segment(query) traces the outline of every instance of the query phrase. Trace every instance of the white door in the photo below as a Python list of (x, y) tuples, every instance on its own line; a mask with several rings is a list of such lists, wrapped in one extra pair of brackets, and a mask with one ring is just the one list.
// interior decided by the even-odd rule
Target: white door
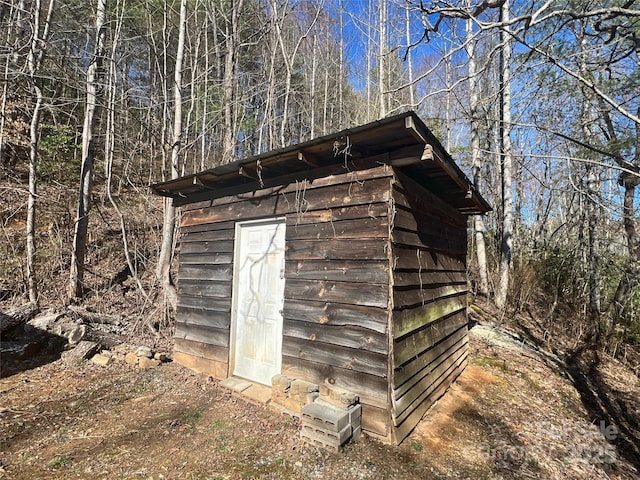
[(244, 222), (236, 224), (236, 232), (234, 262), (234, 278), (232, 324), (233, 332), (232, 343), (232, 368), (235, 375), (267, 385), (271, 385), (271, 377), (281, 372), (282, 348), (282, 312), (284, 297), (284, 274), (285, 222), (281, 218), (264, 222)]

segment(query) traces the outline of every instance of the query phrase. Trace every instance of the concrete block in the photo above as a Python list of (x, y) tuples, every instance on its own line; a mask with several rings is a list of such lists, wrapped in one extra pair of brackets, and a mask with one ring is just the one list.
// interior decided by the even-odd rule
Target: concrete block
[(296, 414), (301, 415), (302, 409), (304, 406), (302, 403), (297, 401), (290, 398), (287, 398), (283, 400), (278, 402), (279, 403), (287, 409)]
[(321, 399), (338, 407), (346, 409), (359, 402), (359, 398), (357, 394), (325, 383), (321, 385), (319, 391)]
[(290, 391), (296, 394), (300, 394), (305, 395), (308, 393), (317, 392), (319, 387), (315, 384), (301, 380), (293, 380), (291, 382)]
[(319, 393), (317, 392), (311, 392), (306, 395), (304, 402), (305, 405), (308, 405), (315, 402), (319, 397)]
[(301, 417), (304, 424), (312, 425), (321, 429), (329, 431), (338, 432), (342, 431), (347, 426), (351, 426), (348, 412), (334, 407), (325, 403), (314, 402), (302, 408)]
[(313, 425), (304, 424), (304, 419), (301, 431), (301, 439), (311, 439), (320, 442), (329, 447), (338, 448), (348, 441), (351, 437), (352, 433), (351, 425), (348, 425), (338, 432), (326, 430)]
[(277, 374), (272, 377), (272, 387), (274, 390), (278, 390), (283, 392), (289, 390), (291, 383), (291, 379), (281, 374)]

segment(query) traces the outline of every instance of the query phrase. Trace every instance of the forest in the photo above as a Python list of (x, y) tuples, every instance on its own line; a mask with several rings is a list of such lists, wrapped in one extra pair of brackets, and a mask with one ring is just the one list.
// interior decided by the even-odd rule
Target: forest
[[(629, 0), (0, 0), (0, 474), (0, 478), (355, 478), (637, 478), (640, 464), (640, 1)], [(179, 252), (184, 245), (177, 226), (190, 214), (152, 192), (151, 185), (301, 143), (414, 110), (474, 185), (493, 210), (467, 219), (467, 255), (456, 269), (460, 285), (461, 373), (400, 446), (388, 446), (365, 433), (337, 454), (302, 443), (296, 420), (232, 394), (213, 377), (183, 369), (175, 358)], [(405, 262), (423, 290), (421, 254), (415, 267), (412, 250)], [(354, 345), (364, 339), (329, 324)], [(352, 375), (353, 357), (344, 355), (344, 371)], [(298, 209), (298, 184), (287, 186)], [(396, 370), (374, 363), (382, 378)], [(330, 345), (321, 339), (313, 347), (322, 354)], [(455, 348), (441, 340), (432, 351)], [(463, 253), (464, 217), (458, 228)], [(380, 332), (393, 324), (382, 318)], [(288, 357), (304, 356), (293, 347)]]
[(577, 341), (592, 342), (615, 354), (640, 342), (640, 85), (640, 9), (634, 0), (555, 1), (271, 0), (1, 0), (0, 5), (0, 62), (1, 70), (0, 175), (2, 238), (0, 245), (0, 294), (4, 307), (28, 302), (41, 308), (61, 304), (89, 305), (96, 312), (126, 311), (129, 318), (154, 330), (169, 325), (175, 300), (172, 264), (176, 242), (176, 210), (151, 194), (148, 185), (415, 109), (493, 207), (492, 213), (469, 221), (469, 265), (474, 295), (492, 301), (505, 316), (534, 306), (543, 318)]

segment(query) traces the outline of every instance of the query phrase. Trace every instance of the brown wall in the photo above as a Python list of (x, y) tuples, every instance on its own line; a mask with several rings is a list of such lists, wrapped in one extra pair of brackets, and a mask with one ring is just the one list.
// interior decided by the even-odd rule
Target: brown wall
[(179, 303), (177, 314), (174, 357), (181, 363), (219, 378), (228, 376), (234, 235), (236, 221), (282, 216), (286, 217), (285, 291), (283, 335), (283, 375), (319, 383), (327, 381), (359, 394), (363, 405), (363, 429), (385, 437), (389, 434), (388, 391), (389, 260), (388, 239), (389, 235), (388, 214), (390, 202), (392, 170), (386, 167), (333, 176), (248, 195), (227, 197), (185, 206), (182, 213), (178, 281)]
[(426, 411), (466, 366), (467, 346), (467, 325), (466, 302), (467, 287), (466, 266), (466, 217), (398, 171), (393, 189), (394, 209), (392, 235), (393, 277), (393, 310), (392, 383), (391, 388), (392, 402), (393, 442), (399, 442), (412, 430)]

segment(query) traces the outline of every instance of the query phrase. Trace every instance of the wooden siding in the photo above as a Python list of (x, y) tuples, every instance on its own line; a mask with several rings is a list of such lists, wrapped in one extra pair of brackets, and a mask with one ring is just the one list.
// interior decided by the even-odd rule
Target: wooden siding
[(393, 190), (393, 224), (391, 232), (393, 281), (392, 286), (392, 371), (391, 375), (392, 437), (393, 442), (401, 442), (416, 425), (427, 410), (456, 378), (466, 365), (467, 349), (467, 325), (466, 302), (467, 287), (466, 266), (466, 217), (403, 174), (396, 172)]
[(282, 216), (286, 218), (285, 292), (283, 315), (283, 374), (317, 383), (328, 382), (359, 394), (367, 415), (363, 415), (364, 429), (386, 438), (390, 432), (388, 361), (389, 355), (389, 253), (388, 249), (389, 233), (388, 211), (391, 200), (392, 168), (383, 166), (369, 170), (342, 174), (241, 195), (225, 197), (184, 206), (182, 210), (178, 283), (178, 306), (174, 347), (182, 361), (201, 369), (209, 365), (225, 378), (229, 373), (230, 328), (235, 221)]

